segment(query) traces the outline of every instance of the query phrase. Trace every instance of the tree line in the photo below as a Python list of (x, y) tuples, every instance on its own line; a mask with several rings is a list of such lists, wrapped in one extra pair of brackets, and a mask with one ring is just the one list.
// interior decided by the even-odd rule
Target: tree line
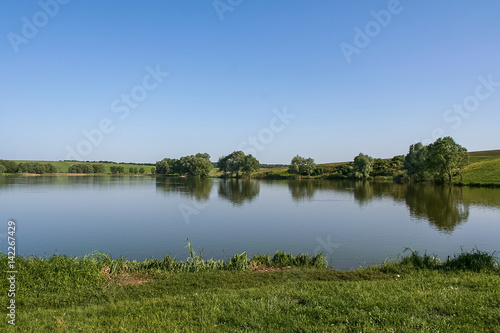
[[(467, 149), (458, 144), (450, 137), (443, 137), (426, 146), (419, 142), (410, 146), (407, 155), (398, 155), (389, 160), (385, 159), (379, 159), (360, 153), (349, 163), (341, 163), (331, 166), (319, 166), (315, 164), (314, 159), (302, 157), (298, 155), (293, 158), (288, 168), (288, 173), (297, 177), (307, 176), (307, 177), (324, 175), (329, 178), (343, 178), (366, 179), (381, 177), (392, 178), (397, 181), (424, 181), (451, 182), (454, 176), (462, 177), (464, 169), (469, 163), (469, 154)], [(242, 151), (235, 151), (230, 154), (219, 158), (218, 162), (212, 164), (209, 153), (199, 153), (195, 155), (184, 156), (178, 159), (168, 158), (156, 162), (151, 170), (151, 174), (208, 177), (210, 172), (214, 167), (219, 169), (223, 177), (249, 177), (252, 172), (258, 171), (261, 167), (260, 163), (253, 155), (247, 155)], [(21, 172), (32, 173), (57, 173), (56, 167), (51, 164), (44, 164), (32, 162), (18, 164), (13, 161), (0, 160), (0, 174)], [(71, 173), (104, 173), (104, 165), (79, 163), (71, 166), (67, 172)], [(111, 174), (124, 174), (126, 169), (122, 166), (110, 166)], [(145, 174), (144, 168), (130, 167), (128, 171), (132, 174)]]
[(48, 163), (28, 162), (17, 163), (13, 161), (5, 160), (0, 160), (0, 174), (7, 173), (30, 173), (37, 174), (54, 173), (58, 172), (57, 168), (52, 164)]
[(405, 155), (401, 155), (395, 156), (390, 160), (375, 159), (370, 156), (361, 153), (355, 157), (353, 162), (335, 167), (332, 173), (332, 178), (349, 178), (366, 179), (379, 176), (384, 177), (392, 177), (398, 182), (411, 181), (421, 182), (423, 181), (446, 182), (451, 183), (454, 176), (460, 176), (460, 180), (462, 180), (463, 171), (470, 161), (470, 156), (467, 149), (458, 144), (450, 137), (438, 138), (435, 142), (428, 145), (424, 145), (420, 142), (409, 146), (409, 152)]
[(199, 153), (195, 155), (184, 156), (179, 159), (165, 158), (163, 160), (156, 162), (156, 174), (167, 175), (194, 176), (207, 177), (212, 169), (213, 167), (212, 163), (210, 160), (210, 155), (206, 153)]
[(103, 164), (90, 164), (78, 163), (80, 164), (75, 164), (69, 167), (68, 169), (68, 173), (75, 173), (88, 174), (99, 173), (103, 173), (105, 172), (105, 168)]
[(199, 153), (195, 155), (185, 156), (178, 159), (166, 158), (156, 163), (156, 174), (168, 175), (193, 176), (208, 177), (209, 173), (214, 167), (219, 169), (222, 173), (224, 177), (234, 176), (238, 178), (242, 176), (247, 177), (253, 172), (259, 170), (260, 164), (258, 160), (250, 154), (249, 156), (240, 151), (236, 151), (228, 155), (220, 157), (217, 163), (212, 163), (210, 160), (210, 155), (206, 153)]

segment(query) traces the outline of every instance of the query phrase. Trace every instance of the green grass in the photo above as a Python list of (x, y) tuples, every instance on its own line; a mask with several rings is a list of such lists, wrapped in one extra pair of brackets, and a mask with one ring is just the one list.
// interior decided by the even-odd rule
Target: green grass
[[(328, 269), (298, 268), (268, 272), (257, 271), (219, 270), (174, 273), (154, 268), (133, 272), (124, 270), (124, 261), (112, 261), (103, 255), (78, 258), (55, 256), (47, 259), (33, 258), (17, 258), (18, 274), (16, 300), (16, 329), (23, 332), (348, 332), (496, 332), (500, 326), (500, 271), (492, 255), (477, 250), (470, 253), (463, 253), (443, 263), (432, 256), (420, 255), (415, 252), (399, 261), (352, 271), (340, 271)], [(15, 332), (4, 317), (0, 325), (1, 332)], [(109, 278), (102, 268), (110, 264), (118, 271)], [(0, 297), (2, 304), (7, 304), (7, 296), (5, 291)], [(287, 254), (281, 254), (279, 260), (291, 260)], [(3, 290), (8, 289), (6, 279), (2, 279)], [(260, 256), (262, 261), (273, 260), (268, 256)], [(2, 267), (6, 264), (6, 256), (1, 256)]]
[[(471, 162), (465, 169), (463, 175), (463, 184), (467, 184), (488, 185), (486, 184), (500, 185), (500, 157), (496, 156), (472, 156), (470, 162)], [(454, 181), (458, 182), (460, 178), (455, 176)]]

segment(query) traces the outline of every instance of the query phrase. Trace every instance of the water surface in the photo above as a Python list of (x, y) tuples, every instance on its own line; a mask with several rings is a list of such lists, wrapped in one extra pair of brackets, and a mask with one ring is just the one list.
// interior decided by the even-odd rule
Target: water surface
[(183, 239), (188, 238), (198, 253), (200, 248), (204, 258), (227, 259), (235, 253), (274, 253), (279, 250), (298, 254), (323, 252), (337, 269), (346, 269), (382, 262), (388, 257), (394, 258), (407, 247), (436, 254), (442, 258), (476, 246), (483, 251), (500, 250), (498, 239), (500, 235), (500, 189), (377, 183), (357, 181), (310, 180), (278, 181), (201, 179), (137, 176), (57, 176), (23, 177), (0, 176), (0, 219), (4, 220), (4, 230), (0, 229), (1, 251), (6, 252), (7, 220), (14, 219), (17, 223), (17, 252), (22, 255), (49, 256), (53, 254), (82, 255), (98, 250), (116, 257), (141, 260), (152, 257), (163, 257), (167, 252), (183, 261), (189, 254)]

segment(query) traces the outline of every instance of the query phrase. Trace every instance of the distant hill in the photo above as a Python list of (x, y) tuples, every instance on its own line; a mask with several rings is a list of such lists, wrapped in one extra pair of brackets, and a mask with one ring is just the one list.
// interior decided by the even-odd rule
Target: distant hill
[(497, 156), (500, 156), (500, 150), (485, 150), (487, 151), (483, 151), (469, 152), (470, 156), (477, 157)]

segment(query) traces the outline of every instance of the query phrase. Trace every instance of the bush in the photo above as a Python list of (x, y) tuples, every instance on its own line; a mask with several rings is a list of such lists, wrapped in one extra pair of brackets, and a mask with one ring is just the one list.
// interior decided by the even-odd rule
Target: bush
[(124, 174), (125, 172), (125, 171), (123, 166), (111, 166), (110, 169), (111, 173), (114, 174)]
[(57, 169), (54, 165), (50, 164), (43, 164), (35, 162), (29, 162), (25, 163), (19, 163), (17, 172), (28, 173), (42, 174), (47, 173), (57, 173)]
[(479, 251), (476, 247), (471, 253), (463, 252), (451, 259), (450, 258), (444, 263), (443, 268), (447, 270), (466, 270), (471, 271), (478, 272), (484, 269), (488, 270), (490, 269), (494, 269), (496, 264), (495, 261), (495, 253), (490, 254), (490, 253)]

